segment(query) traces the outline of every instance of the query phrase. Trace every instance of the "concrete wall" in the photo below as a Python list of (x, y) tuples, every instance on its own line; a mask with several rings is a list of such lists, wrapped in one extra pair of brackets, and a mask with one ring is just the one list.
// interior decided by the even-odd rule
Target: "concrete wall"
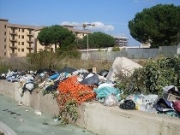
[(0, 80), (0, 93), (8, 96), (14, 99), (15, 99), (15, 90), (18, 89), (19, 84), (17, 83), (13, 83), (13, 84), (9, 82), (2, 80)]
[(43, 96), (42, 91), (38, 90), (40, 89), (35, 89), (30, 95), (29, 91), (25, 91), (24, 95), (21, 97), (20, 95), (22, 90), (19, 87), (19, 83), (14, 83), (8, 82), (4, 80), (0, 80), (0, 93), (10, 97), (16, 100), (18, 105), (19, 101), (20, 102), (25, 105), (33, 108), (39, 111), (43, 112), (48, 113), (53, 116), (59, 114), (59, 109), (56, 101), (51, 94), (48, 94)]
[(116, 106), (117, 107), (108, 107), (98, 103), (85, 103), (81, 109), (79, 110), (84, 112), (82, 116), (82, 112), (81, 113), (82, 117), (77, 121), (77, 125), (82, 127), (82, 126), (88, 130), (92, 131), (101, 135), (180, 135), (180, 120), (177, 118), (161, 116), (157, 114), (153, 114), (139, 111), (135, 110), (123, 110)]
[[(90, 103), (85, 103), (81, 105), (78, 109), (80, 117), (75, 124), (76, 125), (98, 134), (101, 135), (180, 135), (180, 119), (171, 117), (163, 116), (161, 115), (148, 113), (135, 110), (121, 110), (118, 106), (114, 107), (108, 107), (96, 102), (88, 102)], [(18, 84), (4, 81), (0, 80), (0, 93), (11, 97), (18, 101), (21, 100), (24, 105), (30, 106), (40, 111), (48, 113), (52, 115), (58, 114), (58, 107), (56, 101), (51, 94), (43, 96), (42, 92), (38, 92), (38, 90), (33, 91), (32, 95), (27, 91), (21, 99), (20, 95), (18, 98)]]

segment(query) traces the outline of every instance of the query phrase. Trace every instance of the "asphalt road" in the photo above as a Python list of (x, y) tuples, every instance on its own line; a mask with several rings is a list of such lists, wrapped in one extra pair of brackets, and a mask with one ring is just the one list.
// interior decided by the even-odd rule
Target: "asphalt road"
[(12, 99), (1, 94), (0, 95), (0, 131), (2, 131), (6, 130), (7, 135), (17, 135), (15, 134), (22, 135), (96, 135), (86, 130), (69, 124), (67, 125), (63, 125), (59, 122), (61, 121), (56, 121), (47, 114), (42, 113), (42, 115), (36, 115), (38, 114), (34, 112), (37, 110), (33, 110), (33, 109), (26, 106), (18, 106), (16, 101)]

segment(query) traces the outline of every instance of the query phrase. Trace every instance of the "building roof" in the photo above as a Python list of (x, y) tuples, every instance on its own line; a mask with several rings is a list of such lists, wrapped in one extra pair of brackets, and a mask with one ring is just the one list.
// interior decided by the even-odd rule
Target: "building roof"
[(8, 23), (8, 19), (4, 19), (0, 18), (0, 21), (7, 21)]

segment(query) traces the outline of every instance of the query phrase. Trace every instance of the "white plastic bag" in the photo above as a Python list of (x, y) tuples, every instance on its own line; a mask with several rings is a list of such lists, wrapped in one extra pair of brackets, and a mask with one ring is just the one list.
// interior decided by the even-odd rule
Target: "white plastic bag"
[(117, 104), (116, 97), (114, 94), (112, 94), (108, 95), (105, 99), (104, 104), (106, 106), (113, 106)]

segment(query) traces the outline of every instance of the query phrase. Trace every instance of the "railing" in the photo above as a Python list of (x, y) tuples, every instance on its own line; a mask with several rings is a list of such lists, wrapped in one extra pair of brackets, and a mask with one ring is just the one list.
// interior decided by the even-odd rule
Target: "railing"
[(15, 44), (10, 44), (10, 46), (9, 47), (13, 49), (17, 49), (17, 45)]
[(17, 42), (18, 39), (15, 37), (11, 37), (9, 40), (12, 42)]
[(34, 32), (27, 32), (26, 35), (29, 36), (33, 36), (34, 34)]
[(27, 45), (26, 48), (29, 49), (33, 49), (33, 46), (31, 45)]
[(17, 31), (14, 31), (10, 30), (10, 34), (13, 35), (17, 35)]
[(34, 38), (30, 38), (30, 39), (25, 40), (30, 43), (34, 42)]

